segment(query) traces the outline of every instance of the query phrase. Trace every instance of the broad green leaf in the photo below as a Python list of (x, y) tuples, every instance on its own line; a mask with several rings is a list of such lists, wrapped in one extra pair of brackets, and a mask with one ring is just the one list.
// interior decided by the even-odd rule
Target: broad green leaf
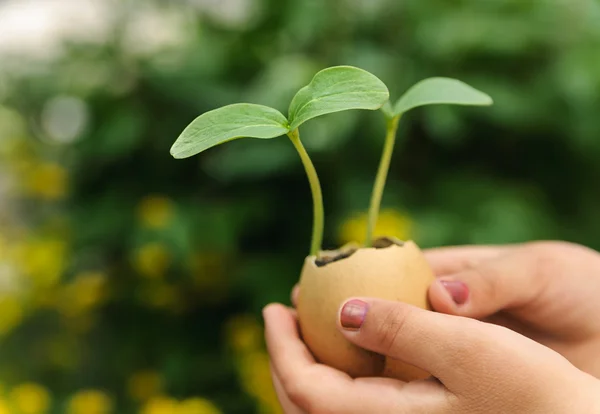
[(293, 130), (308, 120), (322, 115), (352, 109), (360, 109), (375, 110), (381, 108), (389, 98), (389, 91), (383, 82), (375, 76), (364, 70), (349, 66), (338, 66), (325, 69), (317, 73), (308, 85), (301, 89), (292, 100), (289, 111), (290, 130)]
[(280, 136), (288, 132), (287, 119), (278, 111), (272, 108), (261, 105), (242, 103), (225, 106), (205, 113), (196, 118), (182, 133), (173, 145), (170, 152), (173, 157), (178, 159), (190, 157), (217, 145), (239, 138), (255, 138), (268, 139)]
[(402, 114), (416, 107), (434, 104), (451, 104), (458, 105), (487, 106), (493, 103), (493, 99), (486, 94), (456, 79), (437, 77), (423, 80), (411, 87), (394, 105), (393, 116)]

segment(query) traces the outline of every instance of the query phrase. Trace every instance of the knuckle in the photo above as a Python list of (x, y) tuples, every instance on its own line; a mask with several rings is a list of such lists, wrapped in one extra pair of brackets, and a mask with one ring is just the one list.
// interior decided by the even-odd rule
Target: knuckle
[(581, 247), (573, 243), (561, 241), (540, 241), (538, 242), (531, 242), (526, 247), (527, 254), (534, 258), (538, 265), (544, 265), (544, 263), (555, 263), (560, 257), (564, 255), (565, 251), (572, 252), (580, 249)]
[(412, 311), (401, 308), (393, 305), (382, 320), (378, 327), (377, 337), (379, 340), (379, 344), (380, 348), (384, 354), (388, 354), (399, 346), (400, 340), (407, 328), (410, 315)]
[(491, 265), (481, 265), (472, 270), (476, 279), (480, 280), (480, 288), (482, 293), (482, 297), (484, 297), (491, 303), (495, 303), (498, 298), (499, 292), (498, 286), (502, 280), (502, 276), (497, 268)]
[(548, 275), (553, 274), (552, 270), (559, 266), (559, 262), (564, 255), (565, 250), (570, 251), (577, 249), (576, 245), (569, 242), (555, 241), (543, 241), (541, 242), (533, 242), (527, 246), (527, 253), (532, 258), (533, 262), (532, 264), (533, 280), (540, 280)]

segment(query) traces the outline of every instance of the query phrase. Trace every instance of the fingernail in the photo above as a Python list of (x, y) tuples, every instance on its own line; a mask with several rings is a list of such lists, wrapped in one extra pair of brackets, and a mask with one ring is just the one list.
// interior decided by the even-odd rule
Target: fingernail
[(464, 304), (468, 299), (469, 295), (469, 291), (468, 286), (464, 283), (460, 281), (448, 280), (440, 280), (440, 282), (444, 288), (448, 291), (456, 305), (460, 305)]
[(354, 299), (345, 303), (341, 311), (340, 318), (340, 322), (342, 327), (347, 330), (358, 330), (362, 325), (364, 321), (368, 308), (368, 304), (360, 300)]

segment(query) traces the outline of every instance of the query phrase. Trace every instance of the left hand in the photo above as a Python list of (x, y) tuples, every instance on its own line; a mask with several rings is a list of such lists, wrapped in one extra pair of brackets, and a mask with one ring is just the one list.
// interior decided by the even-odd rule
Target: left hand
[(283, 408), (287, 414), (312, 413), (409, 413), (413, 414), (474, 413), (525, 413), (529, 414), (592, 413), (600, 412), (600, 381), (576, 368), (558, 353), (506, 328), (473, 319), (423, 310), (403, 303), (386, 301), (372, 298), (360, 298), (345, 309), (356, 315), (362, 315), (360, 327), (351, 331), (341, 326), (346, 314), (342, 306), (338, 328), (348, 340), (361, 347), (411, 364), (430, 372), (435, 378), (407, 383), (388, 378), (361, 378), (353, 379), (344, 373), (316, 362), (300, 338), (294, 310), (275, 304), (265, 308), (264, 313), (267, 345), (271, 358), (274, 383)]

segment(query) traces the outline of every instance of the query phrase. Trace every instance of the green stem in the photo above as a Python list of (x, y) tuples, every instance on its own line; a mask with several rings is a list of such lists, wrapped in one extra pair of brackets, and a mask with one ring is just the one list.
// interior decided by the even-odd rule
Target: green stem
[(387, 120), (387, 130), (383, 152), (380, 162), (371, 198), (368, 216), (367, 232), (365, 242), (365, 247), (370, 247), (372, 244), (373, 235), (378, 218), (382, 198), (392, 156), (393, 152), (400, 115)]
[(312, 194), (313, 202), (313, 226), (310, 255), (315, 257), (321, 250), (324, 227), (324, 213), (322, 193), (319, 180), (313, 164), (300, 139), (298, 129), (287, 133), (290, 139), (299, 154), (307, 174)]

